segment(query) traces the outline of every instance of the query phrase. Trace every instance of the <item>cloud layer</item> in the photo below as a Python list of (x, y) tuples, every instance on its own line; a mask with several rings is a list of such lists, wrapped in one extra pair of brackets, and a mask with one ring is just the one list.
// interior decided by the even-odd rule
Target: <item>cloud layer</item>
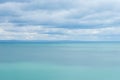
[(120, 1), (118, 0), (69, 0), (20, 0), (1, 0), (0, 3), (0, 40), (77, 40), (86, 41), (90, 40), (94, 41), (103, 40), (107, 40), (111, 41), (113, 40), (118, 41), (120, 40), (119, 36), (120, 36), (120, 26), (119, 22), (120, 18), (120, 12), (119, 5)]

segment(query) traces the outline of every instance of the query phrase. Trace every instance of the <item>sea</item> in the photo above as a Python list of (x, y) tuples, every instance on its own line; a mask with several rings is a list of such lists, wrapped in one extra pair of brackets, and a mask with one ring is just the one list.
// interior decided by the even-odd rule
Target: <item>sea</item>
[(71, 42), (67, 42), (69, 43), (63, 42), (60, 43), (56, 42), (49, 43), (43, 42), (0, 42), (0, 80), (120, 80), (120, 42)]

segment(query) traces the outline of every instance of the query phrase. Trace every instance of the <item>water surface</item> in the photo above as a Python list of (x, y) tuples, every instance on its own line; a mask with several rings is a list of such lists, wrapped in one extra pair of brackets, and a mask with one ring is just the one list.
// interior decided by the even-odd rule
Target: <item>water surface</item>
[(89, 43), (91, 42), (87, 43), (0, 43), (0, 80), (120, 80), (119, 73), (120, 75), (120, 43), (113, 43), (98, 42), (93, 43), (95, 42)]

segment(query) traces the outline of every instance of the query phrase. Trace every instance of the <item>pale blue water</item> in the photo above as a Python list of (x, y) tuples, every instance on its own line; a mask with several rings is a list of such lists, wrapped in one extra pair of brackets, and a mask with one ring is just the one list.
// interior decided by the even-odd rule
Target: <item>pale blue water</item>
[(98, 42), (92, 43), (94, 42), (90, 43), (91, 42), (87, 43), (0, 43), (0, 80), (120, 80), (120, 43), (118, 42), (114, 43), (101, 43), (103, 42), (96, 43)]

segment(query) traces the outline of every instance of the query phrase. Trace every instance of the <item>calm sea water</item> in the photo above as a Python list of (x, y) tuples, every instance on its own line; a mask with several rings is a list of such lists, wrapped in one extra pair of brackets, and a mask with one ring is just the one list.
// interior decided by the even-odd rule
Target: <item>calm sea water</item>
[(0, 80), (120, 80), (120, 43), (111, 43), (106, 43), (98, 42), (100, 43), (94, 42), (96, 43), (92, 43), (88, 42), (90, 43), (50, 43), (24, 43), (0, 43)]

